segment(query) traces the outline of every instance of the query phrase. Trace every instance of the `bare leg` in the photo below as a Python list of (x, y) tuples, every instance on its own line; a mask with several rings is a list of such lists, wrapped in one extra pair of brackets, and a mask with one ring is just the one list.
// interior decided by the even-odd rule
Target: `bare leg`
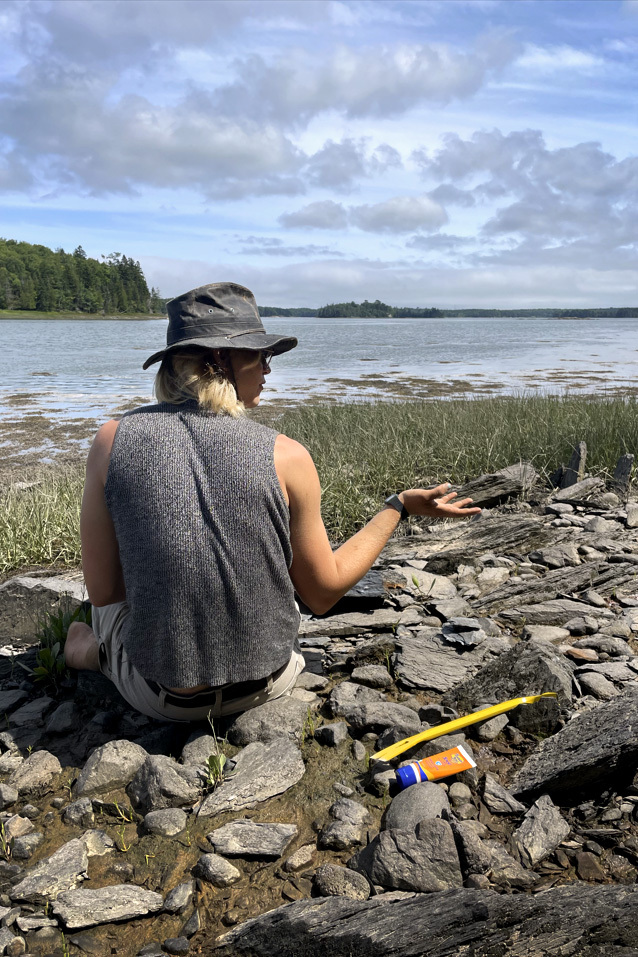
[(99, 671), (99, 651), (98, 644), (93, 631), (87, 624), (79, 622), (73, 622), (69, 628), (65, 646), (65, 658), (67, 666), (74, 669), (83, 670)]

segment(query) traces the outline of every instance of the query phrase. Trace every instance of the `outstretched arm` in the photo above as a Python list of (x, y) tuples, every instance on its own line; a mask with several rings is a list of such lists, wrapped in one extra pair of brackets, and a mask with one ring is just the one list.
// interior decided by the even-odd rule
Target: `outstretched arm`
[[(303, 446), (280, 434), (275, 445), (275, 463), (282, 487), (290, 505), (290, 527), (293, 558), (290, 574), (296, 590), (303, 602), (315, 613), (324, 614), (369, 570), (398, 525), (401, 516), (395, 509), (384, 507), (358, 532), (333, 552), (320, 513), (321, 490), (318, 475), (311, 456)], [(456, 493), (449, 493), (449, 485), (445, 483), (433, 489), (413, 489), (402, 492), (399, 496), (409, 514), (430, 516), (436, 518), (465, 517), (481, 512), (480, 508), (469, 506), (472, 500), (467, 498), (455, 503)]]

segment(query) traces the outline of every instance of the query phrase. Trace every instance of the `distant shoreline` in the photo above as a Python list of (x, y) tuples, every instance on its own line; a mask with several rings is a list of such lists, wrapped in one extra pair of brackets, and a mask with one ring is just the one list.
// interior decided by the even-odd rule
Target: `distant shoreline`
[[(483, 313), (473, 309), (471, 315), (467, 314), (470, 310), (442, 311), (440, 315), (433, 317), (411, 316), (391, 317), (369, 317), (357, 316), (319, 317), (324, 321), (337, 320), (347, 318), (358, 319), (364, 322), (370, 320), (376, 321), (393, 318), (404, 319), (419, 319), (425, 322), (449, 319), (494, 319), (498, 320), (529, 319), (556, 321), (595, 321), (606, 318), (638, 318), (638, 309), (635, 316), (577, 315), (538, 315), (534, 309), (525, 314), (520, 310), (513, 309), (510, 313), (500, 309), (498, 315), (493, 315), (494, 310), (487, 310)], [(166, 320), (168, 316), (161, 314), (138, 314), (100, 315), (93, 313), (55, 313), (34, 311), (0, 310), (0, 320), (61, 321), (141, 321)], [(314, 316), (296, 316), (273, 314), (264, 318), (269, 319), (295, 318), (308, 319), (319, 318)]]

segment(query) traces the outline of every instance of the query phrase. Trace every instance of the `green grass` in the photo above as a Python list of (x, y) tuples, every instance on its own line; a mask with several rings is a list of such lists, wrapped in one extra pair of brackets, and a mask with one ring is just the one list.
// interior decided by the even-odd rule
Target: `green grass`
[(0, 310), (0, 319), (29, 319), (33, 320), (48, 319), (73, 320), (105, 320), (114, 319), (143, 320), (164, 318), (164, 314), (119, 314), (115, 313), (106, 315), (99, 313), (86, 313), (69, 311), (63, 312), (31, 310)]
[[(583, 439), (589, 447), (588, 472), (611, 474), (621, 453), (638, 451), (638, 403), (637, 399), (523, 396), (446, 401), (386, 402), (300, 407), (281, 414), (274, 423), (276, 428), (306, 445), (315, 459), (323, 487), (323, 514), (331, 540), (340, 541), (358, 529), (375, 513), (388, 493), (450, 479), (454, 484), (522, 460), (531, 461), (546, 478), (560, 463), (566, 464), (575, 445)], [(0, 574), (28, 566), (79, 565), (79, 519), (82, 479), (80, 470), (46, 473), (41, 485), (27, 491), (5, 493), (0, 504)]]
[(10, 488), (3, 493), (0, 499), (0, 574), (5, 576), (13, 570), (37, 566), (60, 566), (77, 567), (80, 563), (79, 520), (83, 481), (83, 469), (43, 470), (36, 487), (21, 491)]

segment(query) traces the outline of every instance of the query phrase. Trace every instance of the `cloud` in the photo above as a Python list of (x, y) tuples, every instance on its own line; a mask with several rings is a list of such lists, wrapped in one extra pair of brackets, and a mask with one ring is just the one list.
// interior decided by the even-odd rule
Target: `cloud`
[(250, 236), (243, 239), (243, 244), (239, 251), (240, 255), (263, 255), (281, 257), (315, 258), (321, 256), (342, 257), (343, 253), (329, 247), (311, 244), (303, 245), (286, 246), (280, 238)]
[(306, 178), (311, 185), (335, 190), (341, 192), (351, 190), (357, 180), (382, 173), (391, 168), (401, 168), (402, 164), (400, 155), (397, 150), (387, 144), (380, 144), (368, 157), (366, 140), (356, 140), (346, 137), (338, 144), (329, 138), (322, 148), (310, 157), (305, 168)]
[(311, 203), (294, 212), (281, 214), (278, 221), (286, 228), (344, 229), (348, 222), (347, 212), (342, 205), (331, 200), (324, 200)]
[(517, 48), (510, 38), (501, 34), (481, 38), (474, 52), (462, 52), (441, 44), (418, 44), (360, 48), (340, 46), (330, 54), (309, 55), (307, 50), (289, 50), (277, 60), (267, 61), (258, 53), (236, 61), (235, 71), (239, 78), (218, 89), (216, 96), (216, 106), (227, 114), (269, 118), (283, 124), (298, 125), (325, 111), (335, 110), (351, 117), (389, 117), (399, 115), (422, 103), (448, 104), (451, 100), (469, 98), (496, 72), (515, 57)]
[(431, 158), (423, 152), (415, 156), (425, 178), (446, 181), (428, 194), (443, 198), (442, 186), (465, 187), (461, 192), (478, 204), (487, 203), (491, 210), (480, 231), (485, 238), (516, 237), (522, 243), (530, 237), (550, 248), (565, 242), (583, 241), (582, 254), (588, 248), (594, 266), (596, 258), (595, 248), (615, 249), (634, 242), (636, 218), (638, 214), (638, 157), (632, 156), (620, 160), (602, 149), (601, 144), (585, 142), (552, 150), (548, 149), (541, 133), (533, 130), (517, 131), (504, 136), (499, 130), (477, 132), (467, 140), (453, 134), (446, 136), (444, 147)]
[(381, 203), (352, 207), (350, 211), (350, 220), (352, 224), (367, 232), (386, 233), (407, 233), (419, 229), (434, 230), (440, 228), (447, 220), (447, 214), (441, 206), (426, 196), (416, 197), (398, 196)]
[(272, 124), (216, 116), (206, 94), (190, 94), (173, 106), (157, 107), (144, 97), (129, 95), (108, 106), (109, 82), (80, 68), (65, 68), (53, 64), (25, 67), (16, 86), (5, 85), (5, 96), (0, 98), (0, 128), (15, 144), (15, 156), (26, 165), (44, 164), (49, 179), (90, 189), (93, 193), (133, 190), (141, 184), (170, 188), (195, 187), (209, 198), (235, 198), (253, 195), (302, 193), (305, 188), (298, 175), (305, 156)]
[(411, 237), (406, 243), (405, 247), (434, 252), (454, 252), (468, 246), (474, 244), (474, 240), (469, 238), (452, 234), (440, 233), (426, 236), (418, 235)]
[(580, 74), (597, 70), (603, 67), (605, 63), (603, 58), (567, 45), (544, 47), (531, 44), (526, 46), (522, 54), (516, 61), (516, 65), (537, 73), (548, 74), (560, 71), (576, 71)]
[(279, 217), (279, 222), (286, 228), (344, 229), (350, 224), (366, 232), (379, 233), (406, 233), (421, 229), (432, 230), (437, 229), (447, 221), (447, 214), (442, 207), (427, 196), (398, 196), (380, 203), (346, 207), (331, 200), (314, 202), (294, 212), (283, 214)]

